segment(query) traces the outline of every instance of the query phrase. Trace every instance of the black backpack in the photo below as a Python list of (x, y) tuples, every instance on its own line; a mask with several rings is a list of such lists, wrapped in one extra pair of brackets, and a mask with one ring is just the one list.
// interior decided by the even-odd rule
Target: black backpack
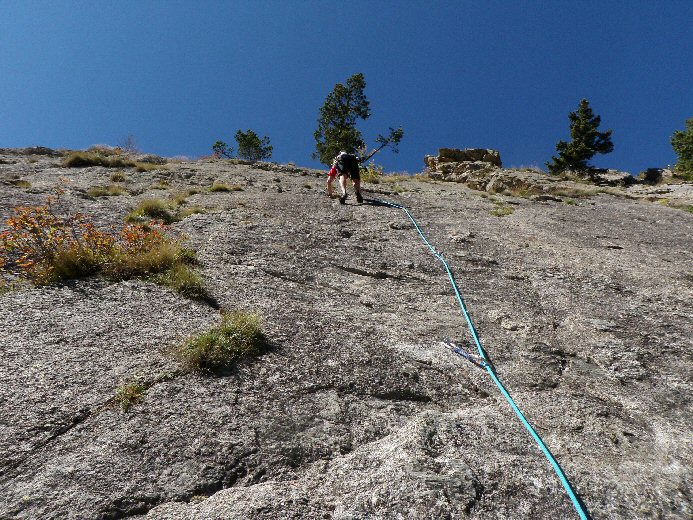
[(341, 155), (339, 161), (342, 163), (346, 170), (353, 172), (358, 171), (359, 163), (357, 156), (353, 154), (346, 153)]

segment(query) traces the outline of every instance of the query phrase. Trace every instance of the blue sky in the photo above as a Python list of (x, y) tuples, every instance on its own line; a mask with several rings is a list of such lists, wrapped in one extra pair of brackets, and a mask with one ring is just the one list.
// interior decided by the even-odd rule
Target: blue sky
[(602, 120), (602, 129), (613, 129), (614, 153), (595, 157), (594, 164), (632, 172), (676, 162), (668, 138), (693, 115), (693, 1), (420, 1), (124, 1), (60, 1), (0, 0), (0, 148), (38, 145), (82, 149), (97, 143), (116, 144), (132, 133), (143, 150), (167, 156), (207, 154), (217, 138), (232, 144), (235, 130), (250, 128), (271, 138), (275, 161), (318, 166), (311, 158), (318, 110), (333, 87), (356, 72), (364, 72), (372, 116), (358, 126), (370, 144), (390, 126), (403, 126), (405, 133), (398, 156), (385, 151), (375, 158), (389, 170), (421, 171), (425, 154), (435, 154), (438, 147), (481, 147), (499, 149), (505, 166), (542, 165), (554, 154), (556, 141), (568, 138), (568, 114), (585, 97)]

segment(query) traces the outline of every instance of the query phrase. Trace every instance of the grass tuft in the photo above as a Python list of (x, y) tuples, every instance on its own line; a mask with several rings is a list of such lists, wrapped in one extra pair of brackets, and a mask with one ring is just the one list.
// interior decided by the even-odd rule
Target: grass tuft
[(106, 270), (107, 276), (117, 280), (123, 280), (138, 277), (144, 277), (166, 271), (173, 268), (177, 265), (180, 247), (176, 242), (162, 240), (157, 243), (150, 244), (147, 248), (143, 248), (138, 250), (127, 250), (114, 256), (113, 260)]
[(243, 191), (243, 188), (239, 185), (229, 185), (219, 182), (215, 182), (209, 189), (210, 192), (222, 192), (239, 191)]
[(134, 161), (118, 155), (122, 151), (118, 149), (108, 150), (104, 148), (93, 148), (88, 151), (77, 151), (69, 153), (63, 161), (63, 165), (67, 167), (77, 168), (95, 166), (100, 166), (110, 168), (118, 168), (133, 167), (139, 172), (143, 172), (166, 168), (168, 166)]
[(183, 219), (194, 214), (201, 214), (206, 213), (207, 210), (205, 208), (198, 206), (192, 206), (182, 209), (178, 214), (178, 218)]
[(99, 186), (90, 188), (87, 193), (93, 197), (102, 197), (119, 196), (128, 194), (128, 191), (121, 187), (116, 185), (110, 185), (108, 186)]
[(191, 338), (179, 347), (176, 352), (177, 357), (186, 369), (207, 372), (215, 372), (220, 370), (232, 368), (237, 363), (245, 358), (258, 357), (267, 351), (267, 342), (260, 325), (260, 320), (257, 315), (236, 311), (222, 316), (222, 323), (218, 326)]
[(164, 169), (168, 169), (166, 166), (157, 164), (140, 162), (135, 162), (131, 165), (134, 166), (137, 172), (145, 172)]
[(111, 182), (125, 182), (128, 180), (124, 172), (122, 171), (118, 171), (111, 174), (109, 178)]
[(137, 207), (126, 216), (126, 221), (133, 223), (145, 223), (148, 219), (159, 220), (167, 224), (169, 224), (178, 220), (177, 216), (174, 212), (171, 202), (161, 199), (145, 199), (138, 204)]
[(147, 386), (143, 383), (136, 381), (125, 383), (116, 390), (115, 400), (120, 406), (123, 411), (126, 412), (134, 405), (140, 402), (144, 398)]
[(13, 180), (9, 182), (14, 186), (20, 188), (29, 188), (31, 187), (31, 183), (29, 181), (23, 180)]
[(159, 283), (169, 287), (179, 294), (190, 299), (202, 300), (209, 297), (201, 277), (194, 270), (184, 263), (176, 263), (159, 277)]
[(63, 161), (64, 166), (69, 167), (77, 168), (94, 166), (113, 167), (128, 167), (133, 165), (133, 161), (128, 161), (116, 156), (104, 155), (102, 151), (88, 152), (75, 151), (70, 153)]
[(500, 205), (490, 212), (490, 214), (494, 216), (501, 217), (507, 216), (513, 213), (514, 212), (514, 208), (510, 206), (500, 206)]

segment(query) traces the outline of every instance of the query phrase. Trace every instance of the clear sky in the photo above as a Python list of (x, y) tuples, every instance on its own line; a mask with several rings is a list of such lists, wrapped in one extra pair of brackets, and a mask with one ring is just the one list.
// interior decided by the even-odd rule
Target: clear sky
[(676, 161), (668, 139), (693, 113), (693, 0), (508, 1), (306, 1), (0, 0), (0, 147), (44, 146), (82, 149), (97, 143), (116, 144), (132, 133), (142, 150), (167, 156), (208, 154), (217, 138), (234, 145), (233, 133), (250, 128), (271, 138), (275, 161), (317, 166), (311, 158), (318, 110), (333, 86), (357, 72), (364, 72), (372, 116), (359, 126), (369, 144), (390, 126), (403, 126), (405, 133), (398, 156), (386, 151), (375, 157), (389, 170), (421, 171), (425, 154), (435, 154), (438, 147), (479, 147), (499, 149), (505, 166), (542, 166), (555, 152), (556, 141), (568, 138), (568, 114), (585, 97), (602, 120), (602, 129), (613, 129), (614, 153), (594, 158), (595, 165), (636, 172)]

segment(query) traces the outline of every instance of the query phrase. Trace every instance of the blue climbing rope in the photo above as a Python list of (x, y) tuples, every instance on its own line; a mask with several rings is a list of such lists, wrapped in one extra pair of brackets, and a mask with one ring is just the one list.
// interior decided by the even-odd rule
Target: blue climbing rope
[[(496, 385), (526, 429), (530, 434), (552, 466), (573, 504), (578, 514), (582, 520), (587, 520), (589, 517), (560, 466), (547, 447), (520, 410), (509, 393), (499, 379), (481, 344), (476, 330), (473, 324), (449, 266), (440, 252), (433, 247), (422, 231), (417, 222), (407, 208), (401, 205), (387, 201), (375, 199), (375, 202), (403, 210), (411, 221), (424, 242), (433, 254), (444, 266), (469, 329), (481, 359), (480, 365), (487, 371)], [(455, 350), (455, 352), (470, 360), (469, 356)]]

